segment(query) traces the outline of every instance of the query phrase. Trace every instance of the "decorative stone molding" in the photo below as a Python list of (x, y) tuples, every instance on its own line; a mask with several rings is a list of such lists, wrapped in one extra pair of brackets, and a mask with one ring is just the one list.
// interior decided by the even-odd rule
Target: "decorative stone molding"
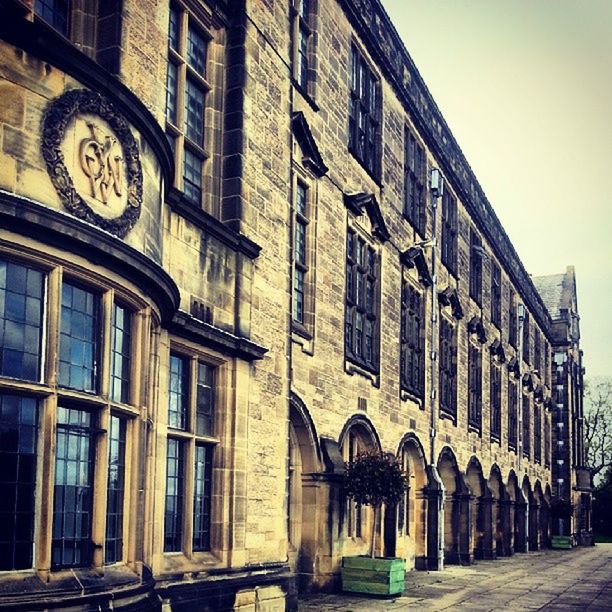
[[(72, 214), (121, 238), (125, 237), (140, 217), (143, 192), (143, 176), (138, 147), (126, 121), (117, 110), (111, 101), (99, 93), (77, 88), (67, 92), (50, 102), (45, 112), (43, 123), (41, 148), (50, 178), (65, 208)], [(95, 115), (108, 124), (117, 138), (123, 157), (113, 160), (109, 158), (110, 152), (109, 135), (104, 142), (99, 142), (93, 135), (96, 126), (92, 126), (92, 137), (87, 144), (98, 157), (97, 162), (99, 167), (97, 172), (89, 171), (88, 176), (93, 179), (100, 179), (100, 174), (114, 161), (124, 161), (127, 177), (127, 202), (121, 214), (115, 217), (106, 217), (96, 212), (81, 194), (75, 188), (74, 178), (68, 170), (62, 146), (70, 122), (80, 115)], [(121, 183), (121, 178), (113, 178), (115, 171), (112, 167), (108, 169), (109, 179), (108, 188), (114, 187), (116, 191)]]
[(420, 283), (425, 287), (431, 287), (433, 280), (428, 267), (423, 249), (419, 247), (412, 246), (400, 253), (400, 260), (403, 265), (410, 269), (416, 267)]

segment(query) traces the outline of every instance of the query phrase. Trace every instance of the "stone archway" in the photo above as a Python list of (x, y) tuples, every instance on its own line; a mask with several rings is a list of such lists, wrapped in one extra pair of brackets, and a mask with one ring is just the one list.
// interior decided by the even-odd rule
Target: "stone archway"
[(404, 498), (397, 508), (397, 554), (403, 556), (406, 560), (407, 569), (426, 569), (427, 499), (425, 488), (427, 484), (426, 463), (423, 447), (415, 434), (409, 433), (403, 438), (398, 451), (398, 457), (408, 481), (408, 488)]
[[(349, 499), (345, 499), (342, 505), (343, 518), (341, 525), (342, 555), (347, 556), (365, 554), (369, 552), (372, 533), (373, 510), (369, 507), (362, 507)], [(379, 437), (372, 423), (363, 415), (355, 415), (346, 422), (339, 439), (339, 445), (344, 462), (350, 462), (364, 451), (375, 450), (382, 451)], [(379, 516), (379, 519), (375, 533), (375, 554), (379, 555), (383, 554), (383, 544), (384, 536)]]
[(513, 533), (513, 548), (514, 552), (527, 552), (528, 542), (527, 524), (528, 518), (528, 505), (521, 489), (518, 484), (518, 478), (512, 469), (509, 474), (507, 488), (510, 500), (512, 501), (511, 510), (511, 517), (509, 522)]
[(508, 538), (505, 536), (508, 504), (507, 506), (507, 498), (500, 470), (496, 464), (493, 464), (489, 475), (488, 486), (491, 492), (493, 499), (493, 516), (492, 520), (493, 526), (493, 545), (496, 556), (508, 556), (512, 554), (509, 550), (507, 543)]
[(472, 531), (471, 524), (472, 520), (470, 507), (472, 496), (463, 475), (459, 470), (454, 453), (449, 447), (445, 447), (440, 453), (437, 464), (437, 468), (445, 490), (444, 501), (444, 561), (448, 564), (470, 564), (473, 560), (473, 546), (471, 542)]
[(542, 492), (541, 482), (537, 480), (534, 489), (535, 493), (540, 500), (539, 535), (541, 548), (545, 548), (550, 547), (551, 542), (550, 539), (550, 514), (549, 501), (550, 497), (547, 498), (546, 494)]
[(318, 543), (321, 537), (319, 525), (326, 507), (322, 500), (323, 491), (316, 475), (321, 471), (320, 450), (314, 425), (304, 404), (295, 394), (290, 400), (287, 464), (287, 530), (289, 566), (295, 574), (298, 592), (305, 592), (316, 579)]
[(494, 498), (484, 477), (482, 467), (478, 459), (474, 455), (470, 460), (466, 472), (466, 478), (473, 497), (471, 505), (472, 523), (472, 541), (475, 559), (494, 559), (493, 515), (494, 509)]

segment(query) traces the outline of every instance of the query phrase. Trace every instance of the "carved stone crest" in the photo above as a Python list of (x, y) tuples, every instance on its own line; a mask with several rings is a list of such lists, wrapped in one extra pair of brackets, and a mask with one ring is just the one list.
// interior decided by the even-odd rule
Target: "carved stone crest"
[(99, 93), (80, 89), (69, 91), (49, 103), (44, 116), (41, 148), (51, 180), (65, 208), (75, 216), (98, 226), (121, 238), (129, 232), (140, 216), (143, 190), (143, 176), (138, 147), (127, 123), (109, 100)]

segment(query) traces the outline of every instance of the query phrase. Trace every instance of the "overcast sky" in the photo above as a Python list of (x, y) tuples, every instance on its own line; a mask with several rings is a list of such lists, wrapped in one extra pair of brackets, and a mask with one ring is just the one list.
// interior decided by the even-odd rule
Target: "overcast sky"
[(612, 375), (612, 0), (382, 0), (385, 7), (529, 273), (537, 275), (563, 272), (568, 264), (576, 268), (581, 331), (587, 377)]

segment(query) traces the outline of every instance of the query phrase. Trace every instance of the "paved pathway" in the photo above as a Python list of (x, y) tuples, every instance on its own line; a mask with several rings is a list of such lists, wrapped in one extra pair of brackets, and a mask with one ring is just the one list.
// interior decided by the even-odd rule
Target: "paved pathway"
[(392, 611), (416, 608), (429, 611), (441, 610), (479, 612), (504, 610), (589, 611), (612, 610), (612, 544), (599, 544), (594, 547), (573, 549), (569, 551), (551, 550), (516, 555), (494, 561), (481, 561), (470, 567), (448, 566), (441, 572), (409, 572), (406, 577), (406, 589), (401, 597), (384, 600), (347, 594), (309, 596), (300, 600), (299, 612), (330, 611), (354, 612), (387, 610)]

